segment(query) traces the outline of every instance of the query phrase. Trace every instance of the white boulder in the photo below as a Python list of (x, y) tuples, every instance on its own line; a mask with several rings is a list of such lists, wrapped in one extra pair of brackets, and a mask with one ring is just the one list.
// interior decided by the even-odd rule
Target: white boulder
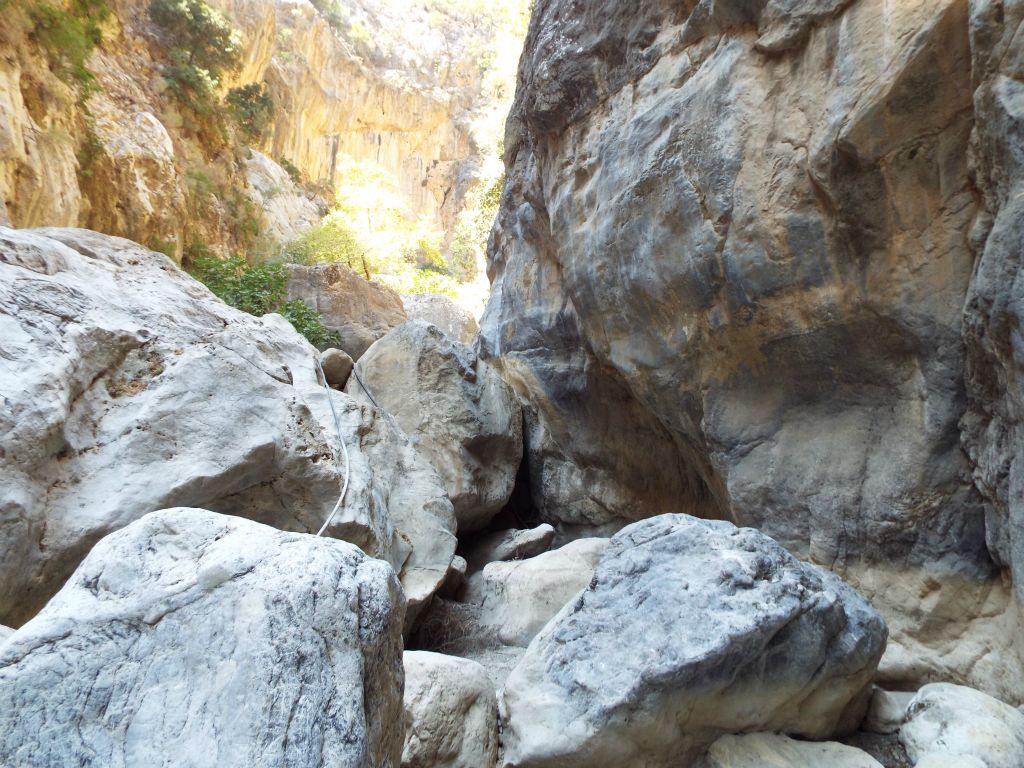
[[(317, 377), (314, 349), (282, 317), (272, 314), (257, 318), (227, 306), (163, 256), (128, 241), (83, 230), (0, 230), (0, 432), (4, 437), (0, 460), (0, 622), (20, 626), (58, 590), (96, 540), (152, 511), (174, 506), (198, 506), (296, 531), (318, 531), (340, 496), (345, 472), (327, 394)], [(390, 418), (337, 392), (331, 393), (351, 463), (346, 500), (326, 534), (356, 542), (368, 554), (388, 560), (400, 575), (410, 601), (410, 620), (441, 582), (455, 550), (454, 517), (439, 476)]]
[(609, 543), (609, 539), (589, 538), (571, 542), (562, 547), (527, 559), (504, 562), (492, 562), (470, 578), (465, 602), (479, 607), (477, 622), (484, 634), (497, 638), (501, 644), (526, 647), (542, 628), (571, 600), (590, 583), (599, 562)]
[(886, 636), (885, 623), (865, 599), (831, 573), (799, 561), (765, 535), (724, 522), (699, 520), (685, 515), (663, 515), (628, 526), (612, 539), (588, 587), (543, 628), (509, 677), (501, 695), (506, 766), (577, 768), (642, 764), (647, 768), (671, 768), (698, 758), (715, 739), (727, 733), (773, 730), (818, 740), (855, 728), (862, 718)]
[(855, 748), (834, 742), (817, 742), (799, 741), (778, 733), (755, 733), (723, 736), (712, 744), (701, 768), (884, 768), (881, 764), (865, 752)]
[(483, 527), (510, 499), (521, 461), (523, 448), (521, 407), (513, 391), (492, 367), (479, 360), (472, 349), (446, 336), (437, 327), (421, 321), (409, 321), (388, 333), (359, 358), (354, 370), (360, 381), (350, 380), (345, 391), (360, 403), (375, 403), (394, 416), (397, 422), (440, 473), (455, 510), (460, 533)]
[(912, 692), (898, 692), (888, 691), (876, 686), (873, 690), (867, 713), (860, 729), (865, 731), (882, 734), (889, 734), (898, 732), (905, 720), (908, 706), (916, 694)]
[(178, 508), (152, 513), (99, 541), (58, 594), (0, 648), (0, 764), (14, 766), (178, 766), (192, 768), (278, 768), (282, 766), (398, 767), (402, 742), (402, 592), (391, 568), (345, 542), (276, 530), (254, 522), (195, 509)]
[(484, 668), (472, 660), (424, 651), (408, 651), (404, 653), (406, 733), (402, 761), (402, 768), (493, 768), (497, 760), (498, 738), (498, 722), (495, 690)]
[(945, 683), (935, 683), (924, 686), (912, 700), (907, 710), (906, 723), (900, 728), (899, 737), (911, 759), (916, 761), (927, 755), (934, 761), (942, 754), (960, 759), (975, 758), (989, 768), (1021, 768), (1024, 764), (1024, 714), (1017, 709), (979, 691), (962, 686)]
[(479, 326), (476, 319), (470, 311), (447, 296), (439, 294), (402, 295), (402, 301), (409, 320), (423, 320), (440, 328), (446, 335), (470, 346), (479, 332)]

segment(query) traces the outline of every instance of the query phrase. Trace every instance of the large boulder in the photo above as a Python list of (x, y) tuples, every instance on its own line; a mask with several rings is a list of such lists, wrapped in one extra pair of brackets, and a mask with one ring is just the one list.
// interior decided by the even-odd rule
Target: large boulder
[(988, 768), (1020, 768), (1024, 763), (1024, 715), (1021, 711), (979, 691), (962, 686), (943, 683), (925, 685), (911, 701), (907, 709), (905, 722), (900, 729), (899, 737), (911, 759), (915, 761), (928, 755), (935, 759), (940, 755), (962, 758), (977, 758)]
[(772, 540), (757, 531), (680, 515), (664, 515), (629, 526), (613, 538), (591, 581), (535, 638), (505, 684), (502, 699), (506, 767), (598, 768), (642, 763), (649, 768), (669, 768), (697, 758), (719, 735), (747, 731), (777, 731), (820, 740), (855, 727), (863, 715), (886, 636), (885, 624), (866, 600), (832, 574), (799, 561)]
[(455, 510), (460, 533), (483, 527), (510, 499), (522, 458), (522, 414), (516, 395), (493, 368), (479, 360), (471, 348), (446, 336), (439, 328), (423, 321), (408, 321), (375, 343), (355, 364), (355, 375), (346, 386), (346, 392), (360, 403), (375, 403), (391, 414), (440, 473)]
[(179, 766), (191, 768), (276, 768), (280, 766), (398, 768), (402, 742), (402, 591), (391, 568), (345, 542), (280, 531), (253, 522), (196, 509), (178, 508), (152, 513), (98, 542), (64, 587), (37, 616), (0, 647), (0, 764), (15, 766)]
[(362, 276), (344, 264), (333, 263), (309, 266), (288, 265), (287, 298), (291, 300), (300, 299), (316, 310), (325, 326), (339, 335), (341, 348), (356, 360), (377, 340), (407, 319), (400, 296), (390, 288), (369, 280), (369, 275)]
[[(32, 616), (64, 582), (96, 540), (151, 511), (172, 506), (198, 506), (297, 531), (318, 531), (336, 504), (346, 473), (327, 394), (316, 374), (314, 349), (278, 314), (257, 318), (228, 307), (166, 258), (130, 242), (82, 230), (0, 231), (0, 393), (1, 474), (0, 500), (0, 622), (17, 626)], [(410, 619), (443, 579), (454, 552), (454, 516), (439, 477), (390, 418), (337, 392), (331, 393), (350, 462), (348, 491), (328, 535), (353, 541), (371, 555), (388, 560), (400, 575), (410, 600)]]
[(542, 628), (573, 598), (590, 583), (599, 562), (608, 545), (608, 539), (586, 538), (573, 541), (557, 549), (521, 560), (491, 562), (470, 578), (464, 601), (479, 609), (475, 619), (484, 635), (496, 638), (502, 644), (526, 647)]
[(402, 768), (493, 768), (497, 760), (498, 740), (498, 717), (495, 690), (483, 667), (471, 660), (423, 651), (408, 651), (404, 653), (405, 676), (404, 702), (406, 723), (405, 742), (402, 757)]
[(548, 550), (555, 537), (556, 530), (549, 524), (542, 524), (530, 529), (513, 529), (494, 531), (483, 535), (469, 546), (466, 559), (468, 568), (474, 571), (481, 569), (488, 563), (522, 559), (534, 556)]
[(403, 306), (409, 319), (426, 321), (438, 327), (447, 335), (467, 345), (473, 344), (479, 331), (479, 326), (476, 319), (470, 311), (449, 297), (441, 294), (402, 295)]
[(879, 762), (861, 750), (834, 742), (815, 742), (799, 741), (777, 733), (755, 733), (751, 734), (723, 736), (714, 742), (700, 768), (884, 768)]

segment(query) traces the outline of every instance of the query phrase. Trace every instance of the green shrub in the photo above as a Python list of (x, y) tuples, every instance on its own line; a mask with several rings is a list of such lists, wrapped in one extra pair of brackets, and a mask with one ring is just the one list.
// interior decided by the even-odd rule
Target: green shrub
[(302, 174), (300, 170), (296, 165), (286, 158), (282, 158), (278, 161), (280, 166), (284, 169), (291, 179), (294, 184), (299, 185), (303, 183)]
[(412, 276), (411, 283), (402, 287), (402, 292), (412, 294), (442, 294), (454, 298), (458, 298), (458, 282), (451, 276), (435, 270), (427, 268), (416, 270)]
[(206, 71), (215, 81), (226, 71), (234, 70), (240, 64), (240, 41), (237, 33), (222, 15), (202, 0), (151, 0), (149, 7), (149, 18), (161, 29), (171, 48), (179, 50), (184, 54), (183, 62)]
[(227, 110), (248, 144), (260, 144), (271, 125), (274, 112), (273, 100), (264, 86), (254, 83), (230, 89), (226, 97)]
[(340, 343), (340, 338), (337, 333), (324, 326), (318, 313), (302, 300), (296, 299), (283, 304), (278, 311), (283, 316), (313, 345), (320, 348)]
[(161, 31), (169, 50), (169, 60), (162, 73), (172, 93), (180, 103), (200, 117), (219, 125), (220, 117), (216, 91), (221, 75), (239, 67), (241, 53), (239, 37), (222, 15), (202, 0), (150, 0), (149, 17)]
[(204, 243), (192, 243), (186, 250), (186, 261), (192, 261), (191, 274), (226, 303), (255, 316), (261, 316), (270, 312), (279, 312), (313, 345), (321, 347), (338, 342), (337, 334), (323, 326), (318, 314), (301, 300), (285, 301), (287, 281), (287, 270), (281, 263), (266, 263), (250, 266), (243, 257), (237, 255), (224, 259), (211, 255)]
[(45, 51), (50, 65), (58, 76), (78, 90), (80, 100), (84, 103), (96, 89), (95, 77), (86, 64), (92, 52), (102, 41), (102, 24), (110, 13), (106, 0), (71, 0), (68, 7), (45, 0), (41, 0), (29, 6), (28, 13), (32, 24), (31, 35), (35, 42)]

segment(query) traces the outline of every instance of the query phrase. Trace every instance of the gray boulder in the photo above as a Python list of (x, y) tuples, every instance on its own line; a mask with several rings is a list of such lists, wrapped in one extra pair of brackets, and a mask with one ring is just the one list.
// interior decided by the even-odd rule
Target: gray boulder
[(649, 768), (669, 768), (697, 758), (719, 735), (747, 731), (779, 731), (816, 740), (854, 729), (862, 718), (887, 632), (883, 621), (866, 600), (832, 574), (799, 561), (762, 533), (723, 522), (703, 521), (683, 515), (664, 515), (629, 526), (612, 539), (589, 585), (541, 630), (509, 677), (500, 698), (504, 719), (505, 766), (610, 767), (642, 763)]
[[(0, 621), (18, 627), (54, 595), (96, 540), (152, 511), (173, 506), (195, 506), (250, 518), (282, 529), (315, 532), (323, 525), (341, 493), (345, 471), (329, 401), (315, 366), (316, 351), (278, 314), (256, 318), (227, 306), (163, 256), (128, 241), (82, 230), (0, 230), (0, 434), (4, 435), (0, 459)], [(370, 555), (388, 560), (400, 575), (410, 601), (410, 621), (443, 579), (455, 549), (453, 512), (437, 473), (388, 417), (337, 392), (331, 393), (351, 463), (346, 498), (327, 534), (354, 542)]]
[(413, 319), (380, 338), (358, 361), (345, 391), (357, 401), (366, 404), (374, 402), (390, 414), (440, 473), (456, 513), (459, 533), (483, 527), (510, 499), (522, 457), (522, 413), (515, 394), (494, 369), (478, 359), (472, 349), (444, 335), (436, 326)]
[(178, 508), (152, 513), (98, 542), (63, 588), (37, 616), (0, 647), (0, 765), (41, 767), (181, 766), (191, 768), (261, 768), (339, 766), (347, 768), (398, 768), (402, 742), (402, 591), (391, 568), (345, 542), (279, 531), (253, 522), (195, 509)]

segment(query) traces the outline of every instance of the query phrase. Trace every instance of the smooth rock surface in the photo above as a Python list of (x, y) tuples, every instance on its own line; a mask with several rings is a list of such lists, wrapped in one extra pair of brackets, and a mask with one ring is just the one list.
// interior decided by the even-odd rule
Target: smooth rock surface
[(814, 742), (798, 741), (783, 735), (774, 733), (755, 733), (742, 735), (726, 735), (715, 741), (709, 749), (701, 768), (884, 768), (879, 762), (861, 750), (833, 742)]
[(318, 312), (324, 325), (339, 335), (341, 348), (356, 361), (377, 340), (407, 320), (400, 296), (386, 286), (370, 281), (367, 276), (362, 276), (343, 264), (332, 263), (312, 266), (288, 265), (287, 299), (301, 299)]
[(913, 768), (987, 768), (986, 764), (978, 758), (964, 755), (952, 755), (948, 753), (941, 753), (932, 752), (924, 754), (915, 764)]
[(15, 766), (188, 766), (192, 768), (278, 768), (282, 766), (398, 767), (402, 741), (402, 592), (391, 568), (345, 542), (280, 531), (253, 522), (195, 509), (178, 508), (152, 513), (100, 541), (45, 609), (0, 647), (0, 764)]
[(861, 729), (872, 733), (887, 734), (898, 732), (905, 721), (908, 706), (915, 696), (915, 692), (898, 692), (888, 691), (876, 686), (873, 690), (865, 719), (861, 725)]
[(362, 384), (350, 380), (345, 391), (358, 402), (369, 404), (372, 400), (390, 414), (440, 473), (455, 511), (460, 533), (484, 527), (511, 497), (522, 456), (522, 414), (516, 395), (493, 368), (480, 360), (470, 348), (444, 335), (437, 327), (415, 319), (400, 326), (378, 341), (358, 360), (354, 370)]
[(299, 189), (285, 170), (277, 163), (262, 153), (253, 150), (245, 163), (246, 177), (249, 186), (248, 195), (253, 202), (266, 216), (266, 234), (280, 242), (287, 242), (320, 224), (322, 214), (316, 203)]
[(532, 529), (512, 529), (486, 534), (472, 544), (467, 554), (467, 562), (471, 570), (478, 570), (488, 563), (529, 558), (546, 551), (550, 546), (555, 536), (555, 530), (550, 524), (542, 524)]
[[(340, 495), (345, 470), (327, 397), (314, 365), (315, 350), (278, 314), (256, 318), (227, 306), (165, 257), (130, 242), (82, 230), (0, 230), (0, 432), (4, 437), (0, 460), (0, 621), (19, 627), (54, 594), (97, 540), (151, 511), (172, 506), (196, 506), (246, 517), (284, 529), (315, 532), (322, 526)], [(388, 560), (400, 575), (409, 600), (411, 620), (444, 578), (455, 549), (455, 520), (439, 476), (388, 416), (332, 391), (351, 465), (346, 500), (326, 534), (354, 542), (370, 555)]]
[(13, 634), (15, 630), (9, 627), (0, 625), (0, 643), (2, 643)]
[(929, 753), (944, 753), (951, 756), (977, 758), (988, 768), (1018, 768), (1024, 764), (1024, 713), (981, 692), (962, 686), (943, 683), (924, 685), (908, 706), (906, 721), (898, 733), (910, 759), (915, 760)]
[(885, 645), (886, 625), (867, 601), (831, 573), (800, 562), (761, 532), (679, 515), (665, 515), (630, 525), (612, 539), (588, 587), (545, 627), (508, 678), (501, 697), (506, 766), (559, 766), (563, 768), (631, 765), (635, 760), (651, 768), (667, 768), (696, 759), (720, 735), (746, 731), (778, 731), (818, 740), (855, 728), (864, 714), (874, 672)]
[(330, 348), (321, 353), (321, 364), (328, 383), (332, 388), (343, 390), (347, 383), (354, 365), (352, 358), (342, 350)]
[(479, 331), (479, 326), (476, 319), (471, 312), (447, 296), (440, 294), (419, 294), (415, 295), (402, 295), (402, 301), (409, 320), (422, 320), (438, 327), (447, 335), (467, 345), (473, 344)]
[(498, 745), (498, 717), (495, 690), (484, 668), (475, 662), (457, 657), (422, 651), (406, 651), (404, 655), (406, 732), (401, 764), (403, 768), (492, 768), (496, 764)]
[(481, 571), (470, 578), (465, 601), (480, 608), (477, 620), (484, 632), (493, 635), (503, 644), (526, 647), (548, 621), (589, 584), (600, 559), (607, 548), (609, 540), (591, 538), (577, 540), (557, 549), (522, 560), (489, 563)]

